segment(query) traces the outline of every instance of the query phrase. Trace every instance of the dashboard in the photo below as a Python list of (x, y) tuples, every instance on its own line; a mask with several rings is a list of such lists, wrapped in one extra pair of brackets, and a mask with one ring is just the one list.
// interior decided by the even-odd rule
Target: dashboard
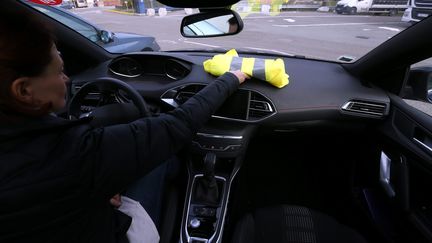
[[(378, 88), (372, 87), (351, 75), (339, 64), (323, 61), (284, 57), (286, 71), (289, 75), (289, 84), (281, 89), (275, 87), (261, 80), (252, 79), (241, 85), (239, 90), (226, 101), (213, 117), (219, 120), (226, 120), (242, 123), (254, 123), (275, 125), (307, 121), (334, 121), (358, 119), (381, 120), (389, 114), (390, 100), (386, 93)], [(148, 102), (158, 106), (166, 106), (172, 109), (180, 105), (216, 78), (203, 70), (203, 62), (218, 53), (195, 52), (167, 52), (133, 53), (122, 55), (110, 60), (72, 78), (72, 95), (86, 82), (102, 77), (110, 77), (119, 79), (127, 83), (137, 90)], [(244, 56), (262, 58), (277, 58), (274, 56), (267, 56), (250, 54)]]

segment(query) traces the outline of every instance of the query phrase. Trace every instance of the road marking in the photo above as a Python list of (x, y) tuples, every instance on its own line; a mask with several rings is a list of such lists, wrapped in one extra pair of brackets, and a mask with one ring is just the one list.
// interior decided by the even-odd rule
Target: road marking
[(176, 41), (168, 40), (157, 40), (157, 42), (162, 43), (177, 44), (177, 42)]
[(95, 21), (95, 23), (97, 23), (99, 25), (114, 24), (116, 24), (121, 25), (125, 23), (121, 21), (102, 21), (98, 22), (100, 21)]
[(383, 29), (396, 32), (400, 32), (400, 30), (396, 28), (386, 27), (378, 27), (379, 29)]
[[(379, 24), (383, 24), (382, 22), (373, 22), (369, 23), (343, 23), (325, 24), (308, 24), (290, 25), (274, 25), (272, 26), (279, 27), (312, 27), (329, 26), (343, 26), (360, 25), (364, 25)], [(383, 23), (386, 24), (401, 23), (399, 22), (386, 22), (387, 23)]]
[(293, 56), (293, 54), (288, 53), (275, 50), (271, 49), (260, 48), (254, 47), (247, 47), (245, 48), (261, 51), (265, 51), (270, 52), (268, 51), (278, 53), (284, 55)]
[(185, 17), (180, 15), (176, 16), (178, 15), (174, 16), (168, 15), (162, 16), (156, 15), (158, 16), (153, 16), (151, 17), (158, 18), (175, 18), (173, 19), (178, 18), (180, 18)]
[(199, 45), (209, 47), (215, 48), (219, 48), (219, 46), (212, 45), (195, 42), (189, 41), (184, 41), (184, 43)]
[(166, 17), (184, 17), (187, 15), (183, 14), (185, 15), (168, 15), (170, 14), (166, 15)]
[(91, 14), (96, 14), (94, 13), (98, 14), (102, 14), (102, 11), (100, 10), (93, 10), (89, 11), (85, 11), (79, 12), (77, 11), (73, 13), (80, 15)]
[(293, 19), (287, 18), (289, 19), (283, 19), (286, 21), (292, 23), (296, 21)]
[(363, 31), (370, 31), (372, 29), (363, 29)]

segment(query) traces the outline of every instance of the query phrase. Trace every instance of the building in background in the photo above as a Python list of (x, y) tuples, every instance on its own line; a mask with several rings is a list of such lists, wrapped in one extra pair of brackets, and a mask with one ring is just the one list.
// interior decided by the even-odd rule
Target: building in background
[(103, 3), (103, 6), (121, 6), (121, 1), (119, 0), (100, 0), (98, 1)]

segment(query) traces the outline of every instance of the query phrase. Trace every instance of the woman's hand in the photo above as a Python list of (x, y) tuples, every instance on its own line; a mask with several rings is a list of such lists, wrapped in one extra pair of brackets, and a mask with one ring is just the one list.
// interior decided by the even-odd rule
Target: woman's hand
[(243, 72), (239, 70), (234, 70), (236, 71), (229, 71), (232, 73), (239, 79), (239, 83), (242, 84), (246, 79), (250, 79), (250, 77), (246, 74)]

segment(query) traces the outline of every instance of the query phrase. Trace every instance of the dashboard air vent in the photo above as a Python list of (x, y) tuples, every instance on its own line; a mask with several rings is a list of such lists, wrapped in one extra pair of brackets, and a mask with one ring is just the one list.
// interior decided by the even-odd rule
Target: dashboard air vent
[[(239, 121), (254, 122), (260, 121), (273, 115), (277, 112), (272, 101), (263, 95), (253, 90), (239, 89), (227, 99), (217, 111), (213, 115), (214, 118)], [(161, 96), (161, 100), (172, 107), (177, 107), (185, 102), (205, 87), (205, 85), (199, 84), (190, 84), (192, 85), (181, 86), (167, 91)]]
[(251, 93), (251, 97), (249, 103), (249, 113), (248, 120), (258, 120), (266, 117), (274, 113), (275, 111), (271, 103), (267, 98), (260, 94), (253, 91)]
[(178, 104), (182, 104), (197, 93), (206, 86), (200, 85), (191, 85), (181, 89), (178, 91), (177, 92), (174, 98), (174, 99)]
[(190, 73), (191, 69), (190, 65), (188, 65), (184, 63), (177, 60), (171, 59), (170, 59), (166, 61), (165, 68), (165, 75), (174, 80), (178, 80), (182, 79), (188, 75)]
[(373, 116), (377, 116), (381, 117), (386, 115), (387, 111), (387, 105), (383, 103), (378, 103), (366, 101), (349, 101), (342, 106), (342, 110), (352, 112), (369, 115)]

